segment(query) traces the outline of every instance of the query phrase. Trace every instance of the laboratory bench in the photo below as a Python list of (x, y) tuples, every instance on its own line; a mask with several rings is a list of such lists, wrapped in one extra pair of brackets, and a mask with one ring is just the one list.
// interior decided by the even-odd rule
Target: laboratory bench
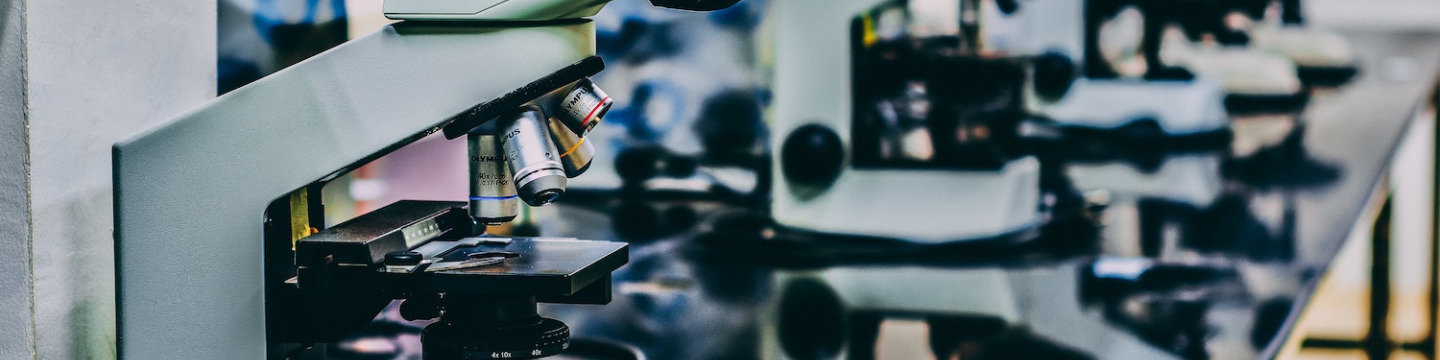
[[(541, 235), (623, 240), (631, 243), (631, 263), (614, 274), (615, 299), (607, 306), (551, 306), (542, 310), (572, 325), (576, 335), (630, 343), (651, 359), (826, 358), (876, 353), (882, 358), (1071, 358), (1075, 359), (1270, 358), (1294, 354), (1306, 340), (1296, 327), (1355, 227), (1373, 227), (1376, 249), (1388, 249), (1388, 173), (1399, 142), (1421, 110), (1431, 106), (1440, 55), (1440, 37), (1426, 33), (1347, 32), (1360, 58), (1361, 74), (1346, 86), (1314, 90), (1309, 106), (1300, 114), (1234, 117), (1230, 145), (1217, 148), (1117, 149), (1041, 157), (1047, 184), (1069, 189), (1046, 195), (1052, 205), (1073, 197), (1071, 206), (1053, 206), (1044, 226), (991, 239), (944, 245), (917, 245), (838, 235), (808, 234), (773, 224), (755, 201), (616, 192), (611, 200), (579, 200), (541, 211)], [(1371, 331), (1366, 339), (1311, 339), (1307, 346), (1353, 346), (1373, 354), (1416, 347), (1434, 359), (1433, 344), (1394, 344), (1385, 340), (1387, 250), (1376, 250)]]
[[(1026, 229), (989, 238), (930, 245), (864, 237), (801, 231), (778, 225), (767, 215), (767, 198), (729, 192), (572, 189), (558, 205), (535, 209), (533, 235), (629, 242), (629, 264), (612, 273), (613, 300), (607, 305), (542, 305), (541, 313), (569, 324), (578, 350), (604, 348), (608, 351), (565, 355), (574, 358), (714, 359), (946, 358), (981, 359), (1046, 358), (1052, 359), (1273, 358), (1295, 354), (1301, 346), (1352, 347), (1376, 356), (1398, 348), (1417, 349), (1434, 359), (1434, 320), (1426, 344), (1395, 344), (1387, 340), (1389, 190), (1386, 182), (1398, 144), (1420, 113), (1432, 106), (1440, 55), (1440, 37), (1433, 33), (1346, 32), (1360, 58), (1360, 75), (1344, 86), (1314, 90), (1309, 104), (1300, 114), (1232, 117), (1230, 140), (1220, 147), (1083, 145), (1086, 151), (1041, 151), (1044, 222)], [(1356, 227), (1371, 227), (1374, 235), (1360, 240), (1375, 244), (1370, 335), (1362, 339), (1307, 339), (1297, 326)], [(391, 358), (417, 355), (420, 324), (398, 321), (392, 308), (373, 325), (330, 352), (337, 358)], [(770, 166), (761, 158), (753, 168), (762, 194)]]

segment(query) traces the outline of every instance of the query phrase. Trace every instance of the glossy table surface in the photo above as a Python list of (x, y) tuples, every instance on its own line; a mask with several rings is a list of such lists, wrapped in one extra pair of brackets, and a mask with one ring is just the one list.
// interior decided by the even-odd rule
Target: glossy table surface
[[(1085, 205), (1047, 213), (1048, 225), (1001, 239), (940, 246), (918, 246), (806, 235), (768, 224), (762, 201), (739, 201), (732, 197), (662, 196), (574, 191), (558, 204), (537, 210), (539, 235), (630, 242), (630, 263), (613, 273), (613, 301), (607, 305), (542, 305), (541, 314), (567, 322), (578, 339), (575, 351), (559, 358), (620, 359), (639, 351), (647, 359), (992, 359), (1037, 358), (1056, 359), (1273, 358), (1293, 342), (1291, 330), (1354, 228), (1368, 227), (1380, 202), (1380, 190), (1397, 144), (1433, 90), (1440, 60), (1440, 35), (1424, 33), (1346, 33), (1360, 57), (1361, 75), (1343, 87), (1316, 90), (1307, 109), (1300, 115), (1233, 117), (1229, 145), (1183, 151), (1138, 150), (1077, 159), (1066, 148), (1041, 158), (1048, 199), (1086, 199)], [(368, 327), (329, 349), (327, 358), (418, 358), (421, 322), (402, 321), (394, 304)]]
[[(1440, 59), (1440, 38), (1433, 34), (1347, 33), (1363, 64), (1358, 78), (1342, 87), (1316, 90), (1308, 109), (1296, 116), (1256, 116), (1231, 119), (1234, 136), (1229, 148), (1157, 154), (1121, 159), (1051, 162), (1083, 196), (1109, 205), (1090, 214), (1103, 225), (1088, 235), (1083, 227), (1047, 227), (1044, 242), (1009, 246), (913, 249), (880, 259), (834, 256), (785, 264), (783, 254), (814, 252), (816, 247), (769, 249), (738, 238), (730, 247), (725, 236), (734, 219), (764, 217), (748, 207), (719, 201), (618, 199), (596, 205), (563, 205), (542, 210), (541, 235), (631, 241), (631, 263), (614, 274), (614, 301), (606, 306), (544, 306), (541, 313), (568, 322), (577, 336), (615, 340), (636, 346), (652, 359), (824, 358), (874, 353), (883, 358), (930, 358), (935, 352), (969, 358), (1074, 358), (1117, 359), (1274, 357), (1284, 346), (1291, 329), (1354, 226), (1364, 226), (1399, 140), (1431, 93)], [(618, 227), (663, 228), (637, 233)]]

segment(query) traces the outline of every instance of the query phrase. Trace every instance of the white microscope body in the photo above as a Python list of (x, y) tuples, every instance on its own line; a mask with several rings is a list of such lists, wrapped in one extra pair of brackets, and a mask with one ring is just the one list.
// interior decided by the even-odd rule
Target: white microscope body
[(936, 243), (995, 236), (1034, 227), (1039, 220), (1039, 162), (1033, 157), (1019, 157), (994, 170), (861, 167), (854, 164), (856, 137), (875, 135), (854, 133), (852, 58), (852, 29), (861, 14), (889, 2), (884, 0), (786, 0), (770, 2), (767, 9), (775, 24), (775, 61), (774, 110), (771, 124), (772, 146), (778, 158), (785, 159), (784, 143), (801, 129), (828, 131), (839, 144), (830, 148), (836, 166), (832, 177), (812, 187), (784, 174), (785, 161), (776, 161), (771, 212), (779, 225), (816, 232), (878, 236), (923, 243)]
[[(1229, 120), (1224, 101), (1227, 91), (1220, 83), (1204, 77), (1191, 80), (1152, 80), (1135, 77), (1097, 78), (1081, 76), (1062, 97), (1055, 99), (1042, 99), (1033, 95), (1027, 99), (1029, 109), (1037, 115), (1065, 124), (1104, 129), (1113, 129), (1139, 119), (1151, 119), (1156, 121), (1165, 135), (1182, 136), (1224, 131), (1228, 131)], [(1059, 53), (1080, 64), (1093, 61), (1108, 63), (1106, 59), (1086, 59), (1087, 47), (1101, 44), (1086, 44), (1085, 1), (1063, 0), (1029, 0), (1013, 15), (988, 14), (987, 20), (1004, 23), (1007, 31), (994, 33), (990, 42), (1005, 45), (1000, 50), (1018, 54)]]

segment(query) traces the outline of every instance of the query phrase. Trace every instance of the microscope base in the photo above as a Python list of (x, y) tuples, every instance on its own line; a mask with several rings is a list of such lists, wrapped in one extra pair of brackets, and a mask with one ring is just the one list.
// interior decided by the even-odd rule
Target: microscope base
[(773, 216), (778, 224), (794, 228), (824, 233), (861, 235), (892, 238), (920, 243), (940, 243), (992, 238), (1039, 225), (1040, 219), (1040, 164), (1035, 157), (1027, 157), (1012, 161), (996, 171), (917, 170), (907, 169), (845, 169), (830, 188), (813, 198), (801, 198), (782, 181), (772, 205)]

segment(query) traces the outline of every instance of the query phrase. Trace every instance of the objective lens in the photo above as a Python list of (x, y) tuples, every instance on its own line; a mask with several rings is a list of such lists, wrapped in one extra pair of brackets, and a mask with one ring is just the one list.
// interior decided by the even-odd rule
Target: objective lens
[(560, 161), (560, 154), (550, 137), (546, 124), (546, 118), (540, 108), (533, 106), (527, 106), (501, 117), (499, 125), (501, 132), (500, 143), (508, 162), (519, 198), (532, 206), (543, 206), (552, 203), (565, 191), (566, 179), (564, 168)]
[(571, 131), (581, 137), (588, 133), (594, 126), (598, 124), (611, 107), (614, 101), (602, 90), (587, 78), (578, 81), (560, 101), (559, 106), (560, 112), (557, 116)]
[(568, 177), (573, 178), (579, 176), (587, 170), (594, 155), (593, 145), (584, 138), (571, 131), (557, 118), (551, 118), (548, 127), (553, 142), (561, 152), (560, 160)]
[(519, 201), (509, 168), (500, 147), (497, 136), (492, 133), (470, 133), (468, 137), (470, 180), (470, 190), (469, 211), (472, 217), (485, 225), (498, 225), (512, 220), (517, 216), (519, 209)]

